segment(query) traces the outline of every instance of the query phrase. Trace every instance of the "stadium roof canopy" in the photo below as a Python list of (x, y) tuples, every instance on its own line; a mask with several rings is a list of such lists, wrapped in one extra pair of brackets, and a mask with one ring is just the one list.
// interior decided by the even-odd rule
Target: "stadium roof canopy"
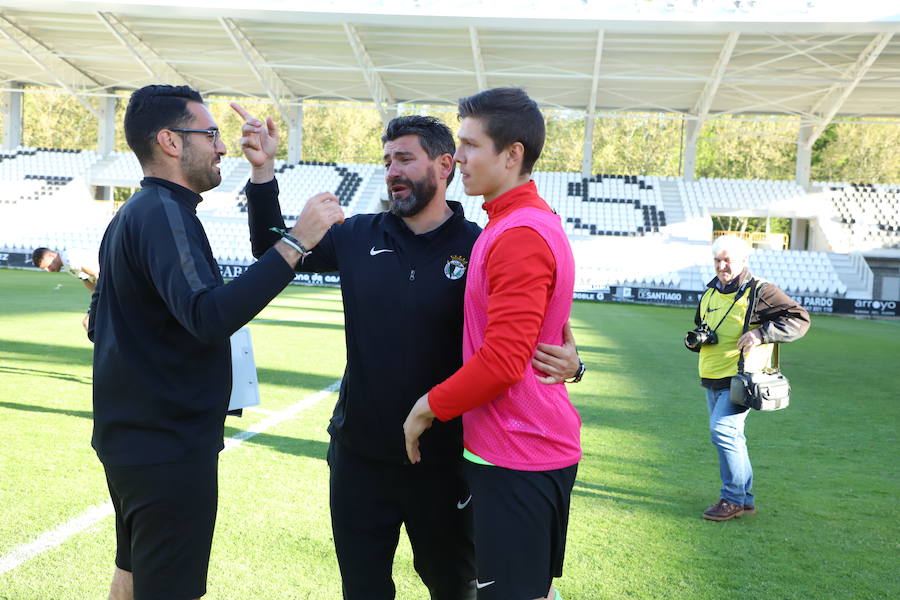
[[(636, 10), (652, 5), (644, 0), (556, 0), (551, 18), (537, 11), (542, 0), (437, 2), (428, 0), (358, 0), (342, 12), (327, 2), (262, 0), (258, 2), (141, 0), (118, 2), (0, 1), (0, 88), (8, 90), (23, 85), (47, 86), (85, 97), (132, 89), (154, 82), (187, 83), (205, 93), (269, 98), (283, 110), (308, 98), (374, 102), (384, 117), (399, 103), (454, 104), (458, 98), (484, 88), (506, 85), (522, 86), (544, 106), (596, 113), (611, 111), (664, 111), (700, 121), (721, 114), (762, 113), (797, 116), (818, 129), (836, 116), (900, 117), (900, 8), (868, 10), (866, 0), (846, 3), (856, 14), (829, 21), (810, 11), (772, 16), (750, 11), (716, 9), (703, 11)], [(690, 0), (666, 4), (692, 6), (707, 0)]]

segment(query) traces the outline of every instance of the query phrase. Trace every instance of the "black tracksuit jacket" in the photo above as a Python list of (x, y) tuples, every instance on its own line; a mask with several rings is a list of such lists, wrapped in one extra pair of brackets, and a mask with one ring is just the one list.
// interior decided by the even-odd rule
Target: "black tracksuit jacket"
[(140, 189), (117, 213), (106, 230), (99, 251), (102, 276), (92, 297), (88, 335), (94, 342), (94, 426), (92, 444), (104, 465), (121, 466), (185, 461), (216, 453), (223, 448), (224, 421), (231, 389), (230, 335), (250, 320), (294, 278), (294, 271), (274, 248), (241, 275), (225, 286), (196, 212), (201, 196), (177, 184), (159, 178), (144, 178)]
[[(332, 437), (358, 454), (371, 459), (400, 464), (408, 463), (402, 426), (416, 399), (456, 371), (462, 364), (463, 299), (466, 277), (456, 265), (468, 263), (472, 247), (481, 230), (477, 225), (466, 220), (460, 203), (448, 202), (454, 214), (436, 230), (416, 236), (402, 220), (389, 212), (352, 216), (342, 224), (333, 226), (300, 267), (304, 272), (340, 272), (345, 319), (346, 365), (338, 400), (328, 430)], [(277, 182), (246, 185), (253, 256), (260, 255), (279, 239), (268, 227), (284, 227), (278, 196)], [(436, 420), (420, 441), (424, 463), (448, 463), (459, 459), (462, 451), (461, 419), (443, 423)]]

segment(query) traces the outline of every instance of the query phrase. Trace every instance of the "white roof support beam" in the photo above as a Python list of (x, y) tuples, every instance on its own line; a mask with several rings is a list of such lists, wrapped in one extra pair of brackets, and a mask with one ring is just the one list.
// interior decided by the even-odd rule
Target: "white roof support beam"
[(362, 71), (374, 103), (385, 125), (389, 122), (391, 115), (396, 113), (396, 101), (392, 98), (388, 89), (378, 72), (370, 55), (362, 42), (357, 30), (352, 24), (344, 23), (344, 29)]
[(477, 29), (473, 26), (469, 26), (469, 31), (470, 43), (471, 45), (477, 85), (479, 91), (483, 91), (487, 89), (487, 83), (485, 71), (485, 67), (479, 38)]
[(591, 176), (593, 161), (593, 134), (596, 108), (599, 91), (599, 86), (600, 72), (604, 42), (604, 30), (597, 31), (597, 37), (592, 75), (592, 80), (589, 101), (586, 112), (584, 141), (583, 146), (582, 177), (587, 178)]
[(695, 143), (700, 130), (708, 114), (719, 88), (739, 38), (739, 32), (731, 32), (726, 39), (710, 75), (698, 99), (690, 112), (695, 118), (697, 124), (692, 131), (693, 138), (688, 140), (688, 143)]
[(714, 66), (699, 97), (690, 111), (690, 115), (685, 122), (685, 144), (683, 158), (682, 176), (689, 181), (695, 179), (696, 159), (696, 148), (699, 135), (721, 84), (739, 38), (739, 32), (731, 32), (727, 37)]
[(810, 110), (816, 118), (815, 124), (809, 133), (801, 142), (810, 148), (821, 135), (874, 63), (878, 57), (892, 39), (894, 33), (883, 33), (875, 36), (859, 56), (854, 64), (846, 73), (847, 81), (831, 87), (826, 95)]
[(14, 150), (22, 144), (23, 134), (23, 91), (21, 91), (21, 85), (16, 84), (12, 84), (9, 91), (0, 92), (0, 114), (2, 114), (3, 127), (2, 148), (7, 151)]
[(96, 15), (107, 27), (118, 41), (124, 46), (140, 65), (156, 83), (175, 85), (189, 83), (188, 79), (171, 66), (161, 55), (144, 41), (115, 15), (109, 12), (97, 11)]
[(289, 128), (295, 124), (297, 119), (295, 111), (289, 110), (288, 104), (293, 98), (290, 88), (272, 68), (267, 66), (266, 60), (246, 34), (233, 19), (220, 17), (219, 20), (231, 40), (243, 57), (247, 65), (263, 87)]
[(89, 102), (77, 92), (74, 86), (85, 81), (93, 85), (103, 87), (100, 83), (61, 57), (40, 41), (28, 33), (4, 15), (0, 13), (0, 33), (17, 47), (23, 54), (70, 94), (87, 110), (98, 120), (102, 118), (100, 112)]

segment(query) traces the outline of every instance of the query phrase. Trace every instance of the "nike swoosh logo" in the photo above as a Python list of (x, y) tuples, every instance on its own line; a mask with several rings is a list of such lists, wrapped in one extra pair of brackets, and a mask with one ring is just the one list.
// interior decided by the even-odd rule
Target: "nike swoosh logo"
[(713, 312), (719, 310), (719, 308), (710, 308), (709, 307), (708, 312)]
[(479, 589), (486, 587), (495, 583), (495, 580), (490, 581), (482, 583), (480, 582), (476, 579), (476, 588)]
[(472, 495), (470, 494), (467, 499), (463, 502), (463, 501), (457, 503), (457, 508), (461, 510), (465, 508), (468, 505), (472, 498)]
[(394, 252), (393, 250), (389, 249), (382, 249), (376, 250), (374, 245), (370, 250), (370, 256), (374, 256), (381, 253), (388, 252)]

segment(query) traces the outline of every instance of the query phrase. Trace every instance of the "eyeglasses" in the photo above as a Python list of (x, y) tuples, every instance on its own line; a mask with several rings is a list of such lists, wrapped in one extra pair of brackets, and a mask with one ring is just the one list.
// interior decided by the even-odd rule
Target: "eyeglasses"
[(220, 133), (219, 129), (212, 128), (208, 129), (182, 128), (169, 128), (170, 131), (186, 133), (202, 133), (212, 137), (212, 140), (214, 144), (218, 142), (220, 138)]

